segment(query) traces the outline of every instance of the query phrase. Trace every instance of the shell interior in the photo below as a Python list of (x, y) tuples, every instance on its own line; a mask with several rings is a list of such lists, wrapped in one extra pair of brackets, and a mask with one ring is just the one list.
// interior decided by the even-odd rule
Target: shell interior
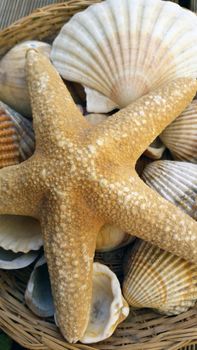
[(37, 257), (38, 256), (38, 252), (34, 251), (31, 251), (25, 254), (23, 253), (14, 253), (13, 251), (9, 250), (4, 250), (4, 249), (0, 247), (0, 269), (4, 269), (8, 270), (13, 269), (18, 269), (26, 267), (32, 263)]

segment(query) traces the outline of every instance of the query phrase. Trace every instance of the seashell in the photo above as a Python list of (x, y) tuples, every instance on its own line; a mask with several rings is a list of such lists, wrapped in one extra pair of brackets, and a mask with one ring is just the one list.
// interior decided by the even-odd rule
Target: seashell
[(128, 303), (133, 307), (142, 308), (153, 308), (162, 313), (169, 315), (175, 315), (186, 311), (195, 304), (197, 297), (197, 269), (196, 265), (189, 262), (148, 243), (143, 241), (139, 241), (130, 252), (130, 256), (127, 263), (127, 272), (124, 279), (123, 288), (123, 294)]
[(106, 266), (98, 263), (93, 263), (93, 284), (92, 301), (89, 322), (84, 335), (80, 340), (83, 343), (95, 343), (105, 339), (111, 336), (115, 330), (119, 323), (120, 323), (128, 316), (129, 312), (129, 308), (127, 303), (123, 297), (121, 291), (120, 284), (115, 274)]
[(181, 115), (164, 130), (160, 136), (161, 139), (166, 146), (172, 154), (174, 159), (183, 160), (190, 162), (197, 163), (197, 100), (193, 100), (191, 104), (183, 111)]
[(38, 261), (34, 267), (29, 280), (27, 286), (25, 293), (25, 301), (27, 305), (31, 310), (35, 314), (40, 317), (49, 317), (54, 315), (54, 307), (50, 281), (46, 261), (43, 255)]
[(51, 58), (53, 63), (60, 74), (66, 79), (81, 83), (85, 88), (87, 99), (87, 111), (98, 113), (105, 113), (117, 108), (123, 108), (135, 100), (165, 83), (178, 77), (190, 76), (197, 77), (197, 61), (195, 60), (197, 49), (194, 44), (197, 34), (197, 19), (195, 14), (170, 1), (152, 0), (108, 0), (91, 6), (87, 9), (73, 16), (71, 20), (65, 24), (52, 44)]
[(35, 148), (35, 140), (33, 128), (32, 123), (30, 120), (28, 120), (18, 113), (2, 102), (0, 100), (0, 111), (4, 111), (3, 112), (11, 121), (14, 126), (15, 133), (18, 133), (16, 134), (14, 139), (18, 141), (19, 152), (20, 156), (20, 161), (23, 161), (30, 157), (33, 153)]
[(25, 65), (26, 59), (26, 53), (29, 48), (35, 48), (41, 51), (49, 57), (51, 46), (48, 44), (43, 42), (37, 41), (26, 41), (15, 46), (1, 59), (0, 64), (0, 100), (6, 103), (17, 111), (28, 117), (31, 116), (31, 110), (29, 97), (27, 85), (26, 80)]
[(158, 138), (155, 139), (157, 140), (154, 140), (144, 153), (144, 155), (152, 159), (157, 160), (161, 158), (166, 148), (164, 144), (162, 144), (161, 140)]
[(105, 224), (101, 229), (97, 237), (96, 248), (97, 251), (108, 251), (122, 247), (127, 245), (131, 243), (135, 238), (135, 237), (128, 234), (123, 231), (117, 227), (113, 225)]
[(34, 251), (31, 251), (26, 254), (22, 253), (14, 253), (13, 251), (9, 250), (4, 250), (4, 249), (0, 247), (0, 269), (4, 269), (8, 270), (15, 269), (20, 269), (26, 267), (32, 263), (37, 257), (38, 256), (38, 252)]
[(14, 215), (0, 215), (0, 247), (6, 250), (11, 250), (16, 253), (22, 252), (26, 253), (32, 250), (38, 250), (43, 244), (41, 233), (41, 228), (39, 223), (36, 219), (29, 217)]
[(17, 132), (14, 124), (10, 117), (11, 116), (6, 115), (0, 106), (0, 168), (13, 165), (19, 163), (19, 144), (17, 134)]
[(156, 161), (146, 166), (142, 174), (142, 178), (147, 185), (151, 187), (159, 193), (166, 199), (174, 204), (179, 207), (196, 220), (197, 220), (197, 195), (196, 197), (197, 189), (197, 165), (186, 162), (171, 161), (165, 160)]

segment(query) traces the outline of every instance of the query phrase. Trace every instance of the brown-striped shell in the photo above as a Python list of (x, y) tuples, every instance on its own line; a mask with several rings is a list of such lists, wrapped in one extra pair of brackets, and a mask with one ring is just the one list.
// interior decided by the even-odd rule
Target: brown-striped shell
[(10, 117), (11, 116), (6, 115), (4, 111), (0, 109), (0, 168), (20, 163), (19, 162), (19, 142), (16, 129), (14, 124)]
[(126, 263), (126, 273), (123, 285), (123, 294), (129, 305), (139, 308), (153, 308), (168, 315), (178, 314), (186, 311), (195, 304), (197, 297), (197, 266), (185, 260), (146, 242), (142, 241), (138, 241), (130, 252), (129, 258)]

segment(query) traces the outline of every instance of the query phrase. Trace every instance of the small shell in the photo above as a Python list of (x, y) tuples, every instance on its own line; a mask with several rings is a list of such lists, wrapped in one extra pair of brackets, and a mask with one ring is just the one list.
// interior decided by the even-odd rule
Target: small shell
[(101, 229), (97, 237), (96, 248), (97, 251), (108, 251), (116, 249), (122, 247), (131, 243), (135, 238), (135, 237), (130, 235), (113, 225), (105, 224)]
[(39, 252), (31, 251), (26, 254), (22, 253), (14, 253), (13, 251), (9, 250), (5, 250), (2, 248), (0, 248), (0, 269), (10, 270), (13, 269), (18, 269), (26, 267), (32, 263), (37, 257)]
[(35, 48), (39, 50), (48, 56), (49, 56), (51, 47), (49, 44), (37, 41), (26, 41), (22, 43), (15, 46), (1, 59), (0, 64), (0, 100), (6, 103), (17, 111), (21, 113), (26, 116), (31, 116), (31, 110), (29, 97), (27, 85), (26, 80), (25, 65), (26, 59), (26, 53), (29, 48)]
[(178, 206), (188, 214), (192, 217), (197, 220), (197, 195), (196, 197), (197, 189), (197, 164), (193, 164), (185, 162), (163, 160), (161, 161), (156, 161), (146, 166), (142, 174), (142, 178), (146, 183), (149, 186), (158, 192), (162, 196), (169, 201)]
[(49, 317), (54, 315), (54, 307), (49, 276), (46, 262), (44, 256), (36, 263), (36, 264), (32, 272), (29, 280), (27, 286), (25, 293), (25, 300), (27, 305), (31, 310), (35, 314), (40, 317)]
[(19, 143), (15, 126), (10, 116), (6, 115), (2, 109), (1, 111), (1, 104), (0, 107), (0, 168), (20, 163), (19, 162)]
[(118, 280), (115, 274), (106, 266), (98, 263), (93, 263), (93, 288), (91, 310), (90, 315), (89, 322), (84, 335), (82, 339), (79, 340), (83, 343), (95, 343), (105, 339), (111, 336), (120, 322), (121, 322), (128, 316), (129, 312), (129, 308), (127, 303), (124, 299), (122, 295), (120, 285)]
[(1, 247), (7, 250), (11, 250), (16, 253), (22, 252), (25, 253), (29, 252), (31, 250), (37, 250), (41, 247), (43, 243), (41, 233), (41, 228), (39, 223), (36, 219), (29, 217), (9, 215), (0, 215), (0, 247)]
[(20, 157), (20, 161), (23, 161), (30, 157), (33, 153), (35, 148), (35, 140), (32, 122), (28, 120), (2, 102), (0, 100), (0, 111), (3, 111), (4, 114), (11, 119), (12, 123), (15, 127), (15, 131), (17, 134), (15, 138), (18, 142), (19, 151)]
[(158, 137), (147, 149), (144, 153), (144, 155), (152, 159), (156, 160), (161, 158), (166, 148), (164, 144), (163, 145), (161, 141)]
[(197, 163), (197, 100), (193, 100), (193, 101), (178, 118), (165, 129), (160, 136), (160, 137), (163, 142), (173, 155), (174, 159), (183, 160), (195, 163)]
[(127, 264), (127, 271), (123, 285), (123, 294), (129, 305), (139, 308), (153, 308), (168, 315), (178, 314), (186, 311), (195, 304), (197, 297), (197, 266), (185, 260), (173, 255), (154, 246), (146, 242), (140, 241), (134, 247), (130, 254)]
[(51, 58), (56, 68), (65, 79), (78, 82), (84, 86), (87, 96), (87, 111), (98, 113), (105, 113), (117, 108), (123, 108), (135, 100), (165, 83), (178, 77), (191, 76), (196, 78), (197, 72), (197, 48), (194, 44), (197, 34), (197, 19), (195, 14), (169, 1), (153, 0), (107, 0), (89, 7), (85, 10), (73, 16), (71, 20), (65, 24), (52, 45)]

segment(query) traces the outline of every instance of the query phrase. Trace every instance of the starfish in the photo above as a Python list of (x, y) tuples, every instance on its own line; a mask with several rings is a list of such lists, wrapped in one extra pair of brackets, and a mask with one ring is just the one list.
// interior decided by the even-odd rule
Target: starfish
[(40, 220), (56, 311), (57, 320), (62, 333), (69, 342), (76, 342), (82, 337), (86, 328), (90, 310), (92, 287), (92, 270), (97, 234), (104, 223), (114, 224), (127, 232), (138, 236), (190, 261), (197, 263), (197, 223), (191, 218), (144, 184), (135, 171), (135, 163), (146, 148), (165, 127), (182, 112), (192, 99), (197, 89), (197, 81), (189, 78), (180, 78), (161, 87), (138, 100), (97, 126), (91, 126), (85, 119), (75, 105), (66, 87), (48, 59), (32, 49), (27, 52), (27, 75), (33, 113), (33, 118), (36, 141), (36, 149), (34, 155), (23, 163), (0, 170), (0, 214), (11, 214), (32, 216)]

